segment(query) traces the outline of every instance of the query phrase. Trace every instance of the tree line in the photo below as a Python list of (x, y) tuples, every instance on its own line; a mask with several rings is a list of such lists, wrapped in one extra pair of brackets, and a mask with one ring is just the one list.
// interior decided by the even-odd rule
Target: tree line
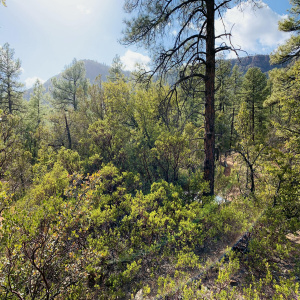
[[(74, 60), (58, 78), (53, 78), (51, 92), (46, 94), (42, 84), (37, 80), (28, 102), (22, 99), (22, 85), (17, 80), (20, 70), (20, 61), (13, 58), (14, 51), (6, 44), (2, 49), (2, 65), (9, 64), (1, 69), (1, 108), (3, 112), (3, 125), (8, 126), (3, 132), (3, 164), (2, 179), (9, 179), (9, 166), (11, 162), (8, 153), (20, 152), (26, 153), (28, 166), (37, 162), (40, 153), (50, 148), (57, 152), (62, 146), (71, 153), (76, 153), (81, 161), (76, 170), (83, 170), (85, 174), (98, 170), (102, 165), (111, 162), (122, 170), (129, 170), (140, 174), (146, 190), (153, 182), (161, 179), (184, 186), (187, 182), (189, 177), (203, 169), (205, 129), (203, 125), (205, 117), (205, 92), (190, 93), (184, 87), (166, 101), (170, 87), (154, 80), (151, 84), (135, 83), (134, 78), (125, 77), (122, 72), (122, 66), (118, 60), (113, 64), (108, 82), (102, 82), (100, 75), (91, 85), (85, 77), (85, 70), (83, 62)], [(271, 89), (266, 75), (257, 68), (250, 68), (244, 76), (236, 65), (232, 68), (230, 61), (219, 59), (216, 64), (216, 91), (215, 95), (216, 107), (216, 159), (220, 159), (223, 154), (230, 150), (239, 152), (245, 157), (250, 171), (253, 167), (249, 155), (249, 147), (264, 142), (272, 112), (264, 106), (264, 102), (270, 94)], [(25, 182), (15, 182), (15, 190), (26, 190)], [(32, 176), (29, 166), (23, 176), (15, 176), (21, 178), (26, 177), (30, 183)], [(251, 191), (254, 191), (253, 173)], [(132, 74), (136, 77), (141, 74)]]

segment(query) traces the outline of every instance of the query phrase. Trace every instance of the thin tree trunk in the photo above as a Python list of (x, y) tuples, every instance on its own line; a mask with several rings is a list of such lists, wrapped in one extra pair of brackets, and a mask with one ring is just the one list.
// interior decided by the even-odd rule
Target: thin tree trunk
[(64, 114), (66, 127), (68, 142), (68, 148), (71, 149), (72, 149), (72, 144), (70, 131), (68, 122), (67, 118), (66, 113)]
[(249, 164), (250, 173), (251, 185), (250, 191), (253, 193), (255, 190), (254, 178), (254, 174), (253, 165), (251, 165)]
[(255, 101), (253, 96), (252, 98), (252, 140), (254, 143), (255, 139)]
[(76, 91), (73, 95), (73, 103), (74, 111), (77, 111), (77, 107), (76, 96)]
[(204, 179), (209, 182), (209, 192), (205, 195), (214, 195), (214, 177), (215, 143), (215, 109), (214, 105), (215, 79), (215, 43), (214, 20), (214, 0), (206, 0), (207, 16), (207, 21), (206, 54), (206, 68), (205, 91), (205, 134), (204, 145), (205, 151), (204, 174)]
[(232, 118), (231, 127), (230, 142), (230, 150), (232, 147), (233, 137), (234, 123), (235, 112), (235, 108), (233, 106), (233, 111)]
[(11, 92), (10, 85), (8, 85), (8, 95), (7, 93), (8, 101), (8, 106), (9, 114), (12, 114), (13, 113), (12, 104), (12, 99), (11, 99), (12, 97)]

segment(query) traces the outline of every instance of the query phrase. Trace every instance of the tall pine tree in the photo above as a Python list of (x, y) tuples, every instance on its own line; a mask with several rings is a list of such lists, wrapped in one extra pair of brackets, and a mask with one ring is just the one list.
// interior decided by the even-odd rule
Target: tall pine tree
[(204, 148), (205, 152), (204, 169), (204, 179), (210, 183), (210, 190), (208, 195), (214, 195), (215, 143), (215, 58), (216, 54), (225, 50), (232, 50), (231, 44), (222, 43), (216, 47), (216, 40), (229, 35), (225, 32), (217, 37), (215, 34), (215, 14), (222, 15), (223, 11), (228, 7), (231, 0), (203, 0), (199, 1), (187, 0), (171, 0), (167, 1), (155, 0), (126, 0), (125, 5), (126, 11), (130, 13), (137, 9), (138, 15), (131, 20), (126, 22), (127, 26), (125, 33), (124, 43), (128, 45), (137, 43), (144, 45), (154, 53), (154, 68), (153, 73), (166, 77), (176, 69), (178, 74), (174, 84), (174, 90), (178, 87), (182, 87), (182, 83), (186, 83), (197, 79), (199, 83), (204, 81), (205, 99), (205, 110), (204, 114), (205, 124)]
[(14, 59), (14, 49), (11, 49), (9, 44), (7, 43), (2, 47), (0, 49), (0, 107), (5, 113), (12, 114), (17, 111), (20, 111), (22, 104), (22, 98), (23, 92), (22, 90), (23, 84), (18, 81), (19, 76), (21, 72), (21, 63), (19, 59)]

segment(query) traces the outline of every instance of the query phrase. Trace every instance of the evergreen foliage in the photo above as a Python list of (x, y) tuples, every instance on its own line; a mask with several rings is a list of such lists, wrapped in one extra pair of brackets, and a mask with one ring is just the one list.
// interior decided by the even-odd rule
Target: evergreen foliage
[[(85, 79), (83, 65), (75, 60), (63, 73), (62, 78), (53, 81), (54, 89), (51, 94), (44, 94), (42, 84), (37, 81), (28, 104), (22, 101), (17, 80), (20, 67), (19, 61), (13, 59), (14, 51), (7, 44), (1, 49), (9, 62), (7, 69), (1, 60), (0, 161), (0, 299), (131, 299), (138, 295), (169, 299), (298, 299), (300, 270), (299, 262), (300, 250), (297, 243), (300, 227), (300, 195), (299, 60), (284, 69), (273, 69), (268, 77), (257, 68), (250, 68), (244, 76), (236, 65), (232, 70), (228, 61), (219, 60), (216, 65), (215, 100), (216, 113), (215, 126), (216, 132), (215, 191), (218, 197), (210, 196), (211, 186), (204, 176), (205, 144), (205, 82), (199, 83), (195, 78), (180, 84), (170, 94), (170, 86), (159, 81), (137, 82), (132, 79), (141, 75), (138, 71), (130, 78), (124, 78), (119, 57), (115, 58), (108, 82), (103, 83), (100, 76), (91, 84)], [(9, 99), (5, 86), (5, 73), (9, 68), (14, 89)], [(158, 1), (148, 2), (154, 14), (162, 11)], [(203, 72), (203, 66), (196, 70), (187, 66), (184, 72)], [(153, 25), (147, 17), (139, 19), (138, 23)], [(167, 25), (167, 19), (159, 19), (157, 24)], [(132, 34), (136, 34), (137, 26), (131, 26)], [(11, 112), (7, 101), (11, 98)]]
[(21, 63), (19, 59), (15, 60), (14, 57), (14, 50), (9, 47), (11, 46), (7, 43), (0, 48), (0, 107), (3, 111), (7, 113), (12, 114), (17, 111), (21, 111), (22, 89), (23, 85), (19, 82), (18, 83), (18, 78), (21, 72)]
[(289, 14), (288, 18), (283, 20), (279, 22), (279, 30), (286, 32), (290, 32), (293, 34), (284, 45), (280, 45), (276, 51), (275, 51), (271, 57), (271, 62), (276, 64), (281, 63), (289, 62), (298, 59), (300, 54), (300, 38), (299, 34), (300, 30), (300, 22), (299, 18), (300, 6), (299, 0), (290, 0), (292, 7)]
[(80, 87), (85, 91), (87, 87), (87, 82), (85, 78), (85, 68), (83, 62), (78, 62), (75, 58), (71, 65), (67, 67), (65, 71), (62, 74), (60, 79), (55, 78), (54, 77), (52, 81), (53, 87), (52, 93), (54, 101), (55, 106), (61, 109), (67, 109), (70, 105), (75, 111), (79, 109), (78, 108), (78, 98), (77, 94)]

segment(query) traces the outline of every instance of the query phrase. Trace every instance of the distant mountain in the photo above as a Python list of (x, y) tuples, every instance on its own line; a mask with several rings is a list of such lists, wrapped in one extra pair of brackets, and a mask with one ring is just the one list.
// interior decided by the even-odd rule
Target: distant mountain
[[(238, 59), (230, 59), (233, 67), (236, 63), (239, 67), (240, 65), (240, 70), (244, 73), (246, 73), (248, 69), (252, 67), (256, 67), (260, 68), (262, 72), (266, 73), (274, 68), (281, 66), (276, 65), (270, 65), (270, 59), (269, 55), (255, 55), (253, 56), (241, 57)], [(86, 59), (81, 61), (83, 61), (86, 69), (86, 76), (90, 81), (92, 83), (98, 75), (101, 75), (103, 81), (106, 81), (109, 73), (110, 66), (91, 60)], [(49, 79), (44, 83), (44, 87), (46, 88), (46, 92), (48, 92), (51, 86), (51, 79), (55, 77), (58, 78), (61, 76), (59, 74)], [(30, 96), (34, 89), (32, 88), (25, 91), (24, 96), (25, 99), (29, 100)], [(125, 76), (129, 76), (131, 72), (127, 71), (124, 71)]]
[[(110, 66), (103, 64), (93, 60), (84, 59), (83, 61), (85, 66), (86, 72), (86, 78), (90, 80), (91, 83), (93, 83), (95, 79), (98, 75), (101, 75), (103, 81), (106, 81), (109, 74), (109, 72)], [(51, 80), (53, 78), (59, 78), (61, 74), (58, 74), (49, 79), (43, 84), (46, 90), (47, 93), (52, 85)], [(33, 88), (29, 88), (31, 89), (26, 90), (24, 94), (24, 98), (29, 101), (30, 95), (33, 91)], [(131, 72), (127, 71), (124, 71), (125, 76), (129, 76)]]
[(256, 55), (252, 56), (242, 57), (235, 59), (230, 59), (232, 66), (237, 65), (239, 66), (241, 71), (245, 74), (248, 70), (248, 69), (252, 67), (256, 67), (260, 68), (263, 73), (266, 73), (275, 68), (282, 67), (279, 65), (270, 65), (270, 59), (269, 55)]
[[(93, 60), (82, 60), (84, 63), (86, 71), (86, 76), (90, 81), (92, 83), (98, 75), (101, 75), (102, 79), (102, 81), (107, 81), (107, 77), (109, 74), (109, 72), (110, 66), (108, 66), (104, 64), (99, 63)], [(131, 72), (127, 71), (123, 71), (123, 72), (125, 76), (129, 76)]]

